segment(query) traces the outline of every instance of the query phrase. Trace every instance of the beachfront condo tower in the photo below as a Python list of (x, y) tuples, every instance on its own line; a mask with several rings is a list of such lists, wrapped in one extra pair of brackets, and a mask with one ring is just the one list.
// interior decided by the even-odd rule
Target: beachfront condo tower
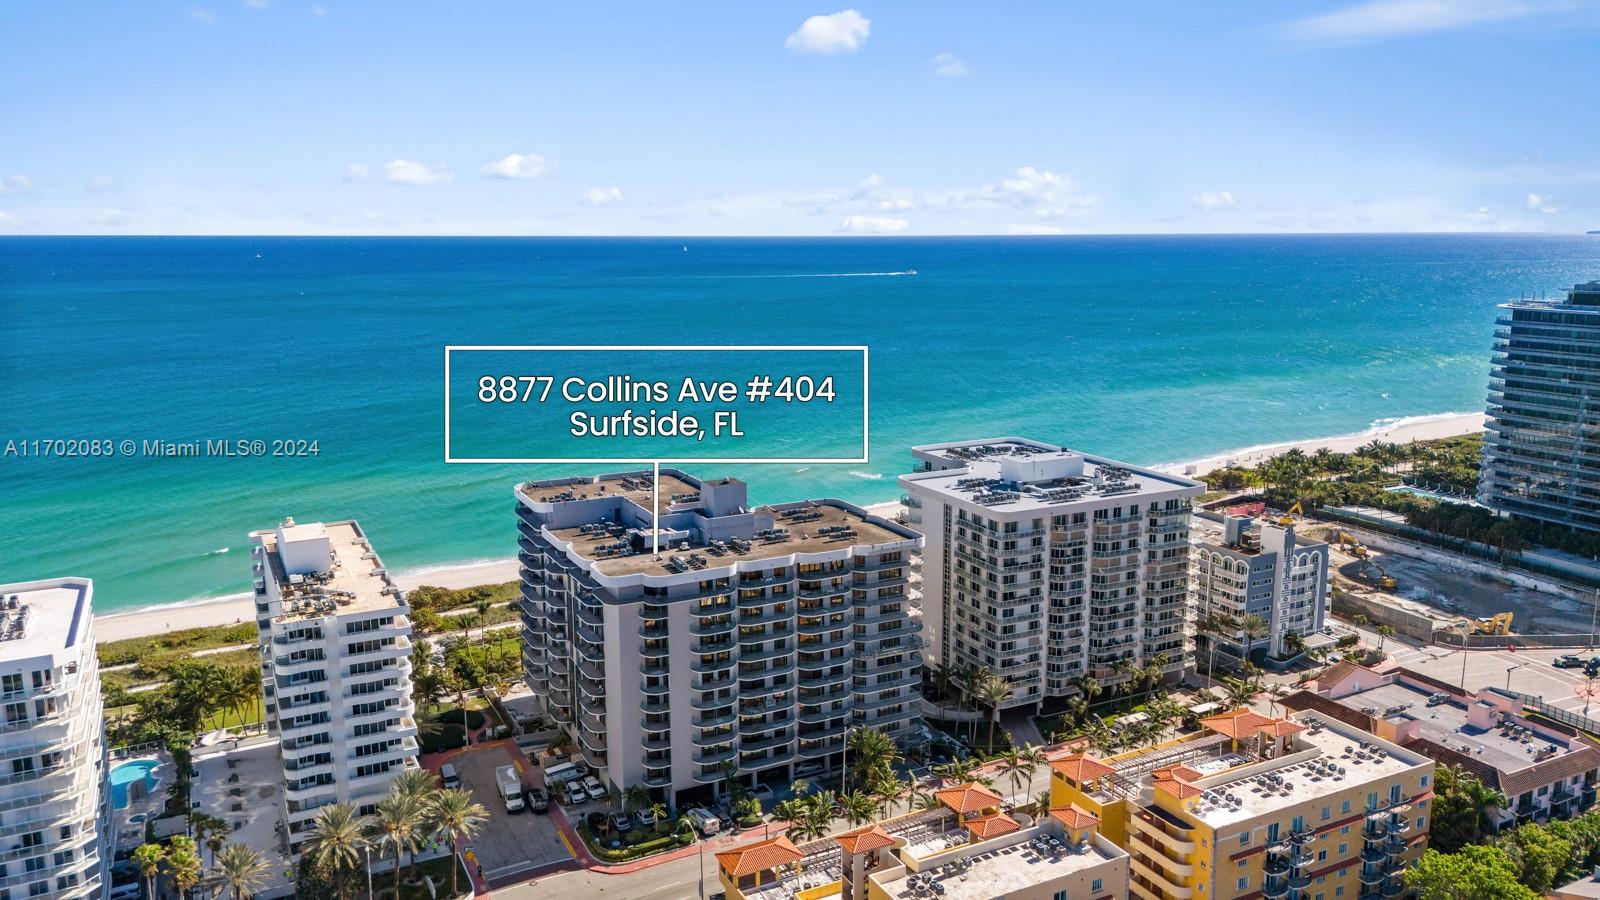
[(926, 534), (924, 612), (929, 640), (926, 661), (960, 671), (981, 668), (1009, 680), (1012, 692), (1001, 708), (1031, 705), (1079, 693), (1078, 680), (1088, 676), (1106, 688), (1133, 678), (1132, 669), (1158, 667), (1162, 678), (1176, 679), (1191, 661), (1194, 624), (1188, 598), (1191, 500), (1205, 490), (1199, 482), (1023, 438), (1009, 437), (915, 447), (916, 470), (900, 478), (909, 520)]
[(530, 482), (515, 487), (522, 587), (523, 650), (526, 681), (550, 718), (568, 733), (581, 756), (613, 790), (640, 785), (677, 807), (719, 795), (731, 779), (779, 785), (840, 768), (847, 730), (867, 726), (901, 739), (913, 729), (921, 678), (921, 620), (909, 579), (923, 541), (916, 532), (842, 501), (822, 499), (751, 508), (744, 482), (727, 478), (703, 481), (678, 470), (662, 469), (658, 480), (644, 472)]
[[(1324, 628), (1327, 608), (1329, 548), (1326, 543), (1297, 536), (1294, 525), (1239, 515), (1225, 515), (1219, 532), (1211, 528), (1193, 542), (1193, 584), (1196, 610), (1204, 640), (1217, 640), (1217, 649), (1237, 660), (1261, 652), (1279, 659), (1290, 655), (1291, 634), (1306, 639)], [(1257, 616), (1266, 627), (1260, 637), (1247, 637), (1243, 626), (1249, 616)]]
[(91, 610), (93, 583), (80, 577), (0, 585), (0, 701), (6, 714), (0, 740), (0, 836), (6, 851), (0, 870), (0, 897), (46, 897), (67, 900), (95, 900), (106, 895), (113, 847), (110, 842), (107, 755), (103, 731), (104, 718)]
[(283, 815), (291, 852), (298, 854), (321, 807), (336, 803), (348, 804), (363, 816), (371, 813), (398, 773), (417, 766), (418, 747), (411, 678), (411, 629), (406, 602), (360, 527), (353, 521), (298, 524), (287, 518), (278, 528), (251, 533), (252, 560), (266, 721), (280, 743), (285, 782)]
[(1502, 305), (1506, 313), (1498, 319), (1488, 400), (1488, 416), (1478, 500), (1498, 512), (1589, 530), (1600, 530), (1600, 380), (1600, 280), (1574, 286), (1564, 301), (1518, 301)]

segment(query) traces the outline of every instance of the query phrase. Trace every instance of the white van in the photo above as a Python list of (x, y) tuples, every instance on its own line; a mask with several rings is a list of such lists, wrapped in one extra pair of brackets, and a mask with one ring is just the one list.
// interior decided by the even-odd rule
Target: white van
[(719, 832), (721, 825), (720, 818), (713, 813), (703, 808), (692, 808), (685, 813), (693, 825), (704, 835), (708, 837)]
[(458, 773), (452, 763), (445, 763), (440, 766), (439, 775), (444, 789), (460, 789), (461, 783)]
[(546, 788), (554, 788), (570, 781), (580, 780), (583, 774), (575, 764), (568, 762), (550, 766), (544, 769), (545, 784)]

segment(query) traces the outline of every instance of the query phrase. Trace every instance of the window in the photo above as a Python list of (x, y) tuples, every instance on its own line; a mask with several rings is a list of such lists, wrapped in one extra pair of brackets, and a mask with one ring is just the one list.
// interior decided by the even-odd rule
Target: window
[(1248, 830), (1241, 833), (1239, 842), (1241, 846), (1249, 845), (1250, 833)]
[(1067, 900), (1067, 896), (1068, 892), (1066, 890), (1062, 890), (1056, 892), (1054, 896), (1054, 900)]
[(1318, 850), (1317, 861), (1320, 862), (1326, 861), (1327, 855), (1327, 850)]
[(1351, 801), (1345, 800), (1342, 804), (1342, 813), (1349, 813), (1351, 810)]
[(1425, 775), (1420, 778), (1420, 784), (1421, 788), (1425, 789), (1428, 787), (1430, 780), (1430, 776)]
[(1415, 826), (1418, 832), (1422, 832), (1426, 830), (1427, 825), (1425, 816), (1418, 816), (1416, 819)]
[(1240, 877), (1237, 882), (1237, 890), (1242, 891), (1246, 891), (1248, 888), (1249, 879), (1247, 875), (1244, 877)]
[(1091, 891), (1097, 894), (1102, 891), (1102, 879), (1094, 879), (1092, 883)]
[(1325, 821), (1331, 817), (1331, 811), (1330, 807), (1324, 806), (1321, 811), (1321, 819)]
[(1338, 853), (1341, 857), (1345, 855), (1348, 850), (1348, 843), (1340, 843), (1338, 847)]

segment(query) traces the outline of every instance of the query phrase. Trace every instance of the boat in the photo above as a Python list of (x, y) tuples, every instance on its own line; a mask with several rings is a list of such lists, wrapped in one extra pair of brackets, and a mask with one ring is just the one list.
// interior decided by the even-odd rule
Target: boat
[(917, 270), (913, 269), (908, 269), (902, 274), (909, 275), (918, 275)]

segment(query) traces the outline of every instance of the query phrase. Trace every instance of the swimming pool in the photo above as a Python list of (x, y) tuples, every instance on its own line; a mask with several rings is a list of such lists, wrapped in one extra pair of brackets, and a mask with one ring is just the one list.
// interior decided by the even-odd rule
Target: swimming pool
[(159, 766), (157, 760), (134, 760), (117, 765), (110, 771), (110, 781), (115, 809), (125, 809), (131, 800), (141, 799), (154, 791), (159, 782), (152, 772)]

